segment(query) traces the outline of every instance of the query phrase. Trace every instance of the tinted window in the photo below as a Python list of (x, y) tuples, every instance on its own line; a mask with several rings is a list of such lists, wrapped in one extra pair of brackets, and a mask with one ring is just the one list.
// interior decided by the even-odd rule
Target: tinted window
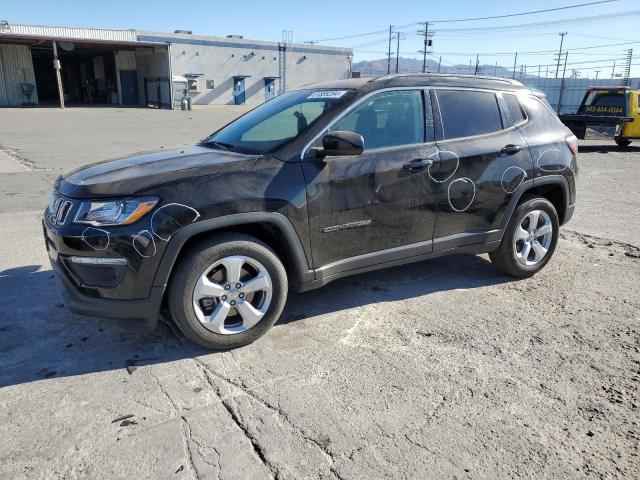
[(365, 149), (369, 149), (412, 144), (423, 143), (425, 127), (424, 112), (421, 90), (411, 90), (409, 91), (394, 91), (377, 94), (366, 101), (354, 110), (338, 121), (331, 127), (331, 131), (344, 130), (351, 131), (361, 134), (364, 139)]
[(516, 96), (509, 94), (504, 94), (503, 97), (506, 103), (511, 122), (511, 126), (517, 124), (525, 120), (526, 118), (522, 108)]
[(448, 139), (478, 135), (502, 130), (502, 121), (495, 94), (490, 92), (458, 90), (436, 90), (440, 111), (444, 138)]
[(239, 118), (207, 138), (201, 145), (246, 153), (263, 153), (272, 151), (293, 140), (306, 131), (316, 122), (349, 100), (352, 94), (350, 90), (298, 90), (277, 97), (265, 103)]

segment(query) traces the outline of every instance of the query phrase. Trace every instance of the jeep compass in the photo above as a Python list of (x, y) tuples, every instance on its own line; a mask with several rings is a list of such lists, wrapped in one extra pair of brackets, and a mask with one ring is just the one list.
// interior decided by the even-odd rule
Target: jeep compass
[(267, 101), (189, 148), (136, 155), (81, 167), (59, 177), (43, 220), (46, 245), (68, 309), (80, 314), (124, 319), (129, 324), (155, 327), (161, 306), (166, 306), (177, 326), (192, 341), (207, 348), (222, 349), (246, 345), (264, 334), (281, 316), (288, 292), (313, 289), (345, 276), (456, 253), (488, 254), (499, 271), (518, 277), (530, 277), (545, 266), (555, 250), (560, 226), (571, 218), (574, 208), (578, 142), (550, 108), (543, 95), (511, 80), (473, 76), (413, 74), (336, 81), (303, 87)]

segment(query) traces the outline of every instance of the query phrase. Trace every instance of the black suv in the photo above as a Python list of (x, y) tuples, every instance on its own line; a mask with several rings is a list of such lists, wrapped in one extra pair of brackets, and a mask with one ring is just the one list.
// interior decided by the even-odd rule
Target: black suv
[(493, 78), (426, 74), (345, 80), (307, 86), (272, 99), (212, 134), (198, 145), (180, 150), (143, 154), (83, 167), (58, 178), (43, 224), (52, 266), (63, 285), (66, 305), (76, 313), (126, 319), (130, 323), (154, 326), (164, 303), (182, 332), (194, 342), (212, 349), (246, 345), (265, 333), (280, 317), (289, 289), (304, 292), (344, 276), (455, 253), (487, 253), (500, 271), (522, 277), (533, 275), (549, 261), (557, 243), (559, 226), (569, 220), (574, 210), (577, 140), (550, 109), (543, 95), (515, 81)]

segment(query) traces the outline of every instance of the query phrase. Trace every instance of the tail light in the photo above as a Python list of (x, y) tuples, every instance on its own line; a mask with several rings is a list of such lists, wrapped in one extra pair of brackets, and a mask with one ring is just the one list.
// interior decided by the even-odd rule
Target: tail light
[(574, 157), (577, 156), (578, 152), (578, 144), (577, 137), (574, 135), (570, 135), (565, 138), (567, 145), (568, 146)]

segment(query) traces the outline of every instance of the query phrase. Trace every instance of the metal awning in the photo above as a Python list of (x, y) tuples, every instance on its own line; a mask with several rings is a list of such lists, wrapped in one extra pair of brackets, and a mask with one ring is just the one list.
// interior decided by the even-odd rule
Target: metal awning
[(252, 76), (250, 75), (235, 75), (233, 76), (234, 80), (245, 79), (245, 78), (249, 78)]
[(264, 80), (274, 80), (279, 79), (282, 77), (280, 76), (263, 76)]

